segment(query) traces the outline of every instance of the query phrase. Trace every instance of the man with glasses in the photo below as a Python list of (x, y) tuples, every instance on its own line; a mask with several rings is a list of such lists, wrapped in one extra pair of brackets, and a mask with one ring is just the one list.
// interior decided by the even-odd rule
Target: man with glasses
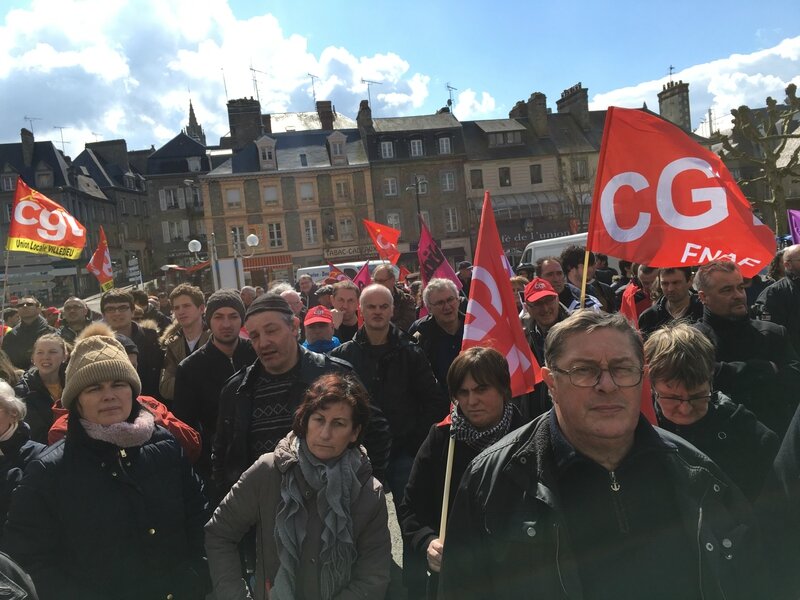
[(623, 315), (581, 310), (554, 326), (547, 336), (542, 374), (552, 396), (554, 408), (484, 451), (466, 470), (449, 516), (441, 577), (443, 599), (510, 598), (529, 597), (533, 591), (542, 598), (646, 598), (656, 600), (683, 598), (766, 598), (751, 509), (740, 491), (710, 459), (677, 436), (652, 427), (640, 413), (644, 359), (641, 339)]
[(80, 298), (74, 296), (67, 299), (63, 305), (62, 314), (63, 314), (62, 325), (58, 331), (59, 335), (67, 342), (74, 344), (77, 337), (86, 326), (91, 323), (90, 316), (90, 311), (88, 305)]
[(416, 321), (408, 331), (416, 340), (424, 352), (443, 393), (448, 397), (446, 378), (450, 366), (461, 350), (464, 328), (465, 314), (459, 311), (460, 300), (457, 287), (453, 281), (441, 278), (434, 278), (429, 281), (423, 292), (423, 301), (430, 314)]
[(785, 276), (762, 291), (756, 302), (756, 312), (761, 320), (772, 322), (786, 327), (789, 336), (796, 351), (800, 353), (800, 244), (796, 244), (783, 249), (783, 264)]
[(119, 333), (131, 339), (139, 349), (137, 371), (140, 377), (142, 385), (142, 394), (155, 397), (160, 400), (159, 382), (164, 359), (164, 355), (159, 342), (159, 335), (157, 329), (133, 322), (134, 300), (130, 293), (117, 289), (110, 289), (102, 295), (100, 305), (102, 314), (105, 321), (115, 333)]
[(41, 315), (41, 306), (38, 300), (31, 296), (23, 296), (16, 305), (21, 322), (3, 336), (2, 348), (16, 367), (25, 370), (31, 367), (31, 355), (35, 341), (44, 334), (55, 333), (55, 329), (49, 326), (46, 320)]
[(694, 324), (711, 341), (715, 348), (714, 387), (753, 412), (760, 421), (782, 438), (800, 400), (800, 358), (794, 348), (784, 327), (770, 322), (756, 320), (749, 317), (743, 278), (736, 264), (726, 260), (710, 262), (699, 267), (695, 276), (695, 285), (704, 308), (702, 319)]
[(394, 306), (391, 322), (396, 326), (404, 331), (408, 331), (416, 319), (416, 305), (412, 296), (399, 287), (397, 284), (394, 268), (391, 264), (383, 264), (376, 267), (373, 273), (373, 282), (384, 286), (392, 293)]
[(701, 332), (684, 322), (656, 330), (646, 341), (644, 348), (659, 426), (685, 439), (712, 459), (733, 481), (752, 503), (759, 496), (766, 477), (770, 471), (779, 446), (778, 436), (757, 420), (754, 414), (741, 405), (733, 402), (721, 392), (713, 391), (714, 346)]

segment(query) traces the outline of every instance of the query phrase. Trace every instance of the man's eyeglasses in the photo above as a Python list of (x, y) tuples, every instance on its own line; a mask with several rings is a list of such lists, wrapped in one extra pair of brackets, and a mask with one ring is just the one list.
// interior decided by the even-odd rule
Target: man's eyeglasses
[(450, 297), (433, 303), (432, 302), (431, 307), (439, 309), (443, 308), (446, 305), (450, 305), (454, 304), (458, 302), (458, 297), (454, 296)]
[(122, 305), (108, 305), (104, 307), (103, 312), (114, 313), (122, 313), (130, 310), (130, 306), (126, 304)]
[(684, 402), (688, 403), (693, 407), (697, 407), (701, 406), (705, 403), (709, 402), (713, 394), (712, 392), (701, 394), (687, 398), (679, 398), (667, 396), (663, 396), (654, 390), (654, 397), (663, 405), (672, 408), (676, 407)]
[(37, 303), (33, 302), (22, 302), (17, 305), (17, 306), (22, 307), (35, 307), (39, 306)]
[(641, 382), (643, 374), (643, 369), (639, 367), (629, 366), (614, 366), (607, 368), (602, 368), (598, 366), (584, 365), (586, 366), (577, 366), (567, 370), (560, 369), (554, 366), (549, 368), (554, 372), (568, 375), (570, 382), (577, 387), (594, 387), (599, 383), (603, 372), (607, 371), (615, 385), (622, 388), (627, 387), (633, 387), (637, 385)]

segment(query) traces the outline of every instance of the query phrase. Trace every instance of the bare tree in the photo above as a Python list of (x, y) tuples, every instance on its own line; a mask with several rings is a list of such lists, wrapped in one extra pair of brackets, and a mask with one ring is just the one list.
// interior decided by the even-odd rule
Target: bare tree
[(570, 153), (559, 157), (560, 187), (572, 216), (578, 223), (577, 231), (582, 232), (587, 230), (596, 170), (592, 166), (589, 154)]
[(730, 136), (723, 135), (720, 155), (723, 159), (736, 161), (751, 168), (744, 170), (749, 176), (744, 176), (737, 182), (747, 189), (762, 184), (768, 192), (764, 198), (750, 200), (761, 209), (769, 208), (774, 219), (776, 235), (781, 236), (787, 234), (785, 183), (791, 178), (800, 176), (800, 144), (789, 141), (799, 139), (797, 117), (800, 113), (800, 101), (796, 94), (798, 86), (791, 84), (786, 87), (786, 102), (781, 106), (771, 97), (766, 98), (766, 109), (754, 110), (745, 105), (731, 111), (734, 126)]

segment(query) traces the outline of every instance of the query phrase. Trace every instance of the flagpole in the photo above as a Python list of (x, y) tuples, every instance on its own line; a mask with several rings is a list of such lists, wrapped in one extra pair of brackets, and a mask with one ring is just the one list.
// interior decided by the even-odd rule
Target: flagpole
[(580, 306), (581, 310), (585, 307), (585, 303), (587, 283), (587, 279), (589, 263), (590, 251), (586, 248), (585, 253), (583, 271), (581, 287)]
[(442, 508), (439, 532), (439, 539), (443, 545), (445, 541), (446, 527), (449, 508), (449, 493), (451, 484), (453, 465), (455, 439), (451, 435), (449, 439), (447, 460), (444, 484), (444, 488)]
[(5, 253), (4, 280), (3, 287), (2, 301), (0, 303), (0, 326), (5, 326), (5, 322), (3, 318), (3, 314), (5, 310), (6, 304), (6, 298), (9, 276), (8, 270), (9, 266), (10, 253), (6, 248)]

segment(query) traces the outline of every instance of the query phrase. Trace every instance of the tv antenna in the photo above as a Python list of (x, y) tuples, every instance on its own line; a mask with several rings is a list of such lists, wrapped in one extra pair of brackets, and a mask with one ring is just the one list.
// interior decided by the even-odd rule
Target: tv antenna
[(42, 118), (36, 117), (34, 117), (24, 116), (24, 121), (28, 121), (31, 133), (33, 134), (34, 132), (33, 121), (38, 120), (42, 120)]
[(99, 142), (98, 137), (102, 135), (103, 134), (96, 132), (92, 131), (90, 132), (95, 138), (95, 142)]
[(360, 83), (363, 83), (367, 85), (368, 95), (368, 101), (371, 109), (371, 87), (369, 86), (376, 85), (382, 85), (382, 82), (370, 80), (367, 80), (362, 78)]
[(457, 91), (457, 88), (451, 86), (449, 82), (447, 82), (446, 87), (448, 91), (449, 96), (448, 103), (448, 107), (452, 107), (453, 103), (453, 91)]
[(224, 67), (221, 67), (222, 76), (225, 93), (226, 98), (226, 102), (229, 98), (227, 85), (224, 71)]
[(672, 65), (670, 65), (669, 68), (669, 78), (670, 84), (672, 81), (672, 76), (675, 71), (675, 67)]
[(268, 73), (256, 69), (251, 66), (250, 69), (252, 75), (252, 79), (253, 85), (257, 100), (260, 105), (260, 97), (257, 78), (256, 72), (257, 73), (265, 75), (268, 75)]
[(312, 90), (312, 94), (314, 101), (315, 107), (316, 105), (315, 81), (316, 80), (320, 79), (319, 77), (310, 73), (306, 74), (311, 78)]
[(62, 153), (65, 153), (65, 144), (72, 143), (70, 142), (66, 142), (64, 141), (63, 130), (69, 127), (64, 126), (55, 126), (54, 124), (53, 128), (58, 129), (60, 130), (60, 134), (62, 150)]

